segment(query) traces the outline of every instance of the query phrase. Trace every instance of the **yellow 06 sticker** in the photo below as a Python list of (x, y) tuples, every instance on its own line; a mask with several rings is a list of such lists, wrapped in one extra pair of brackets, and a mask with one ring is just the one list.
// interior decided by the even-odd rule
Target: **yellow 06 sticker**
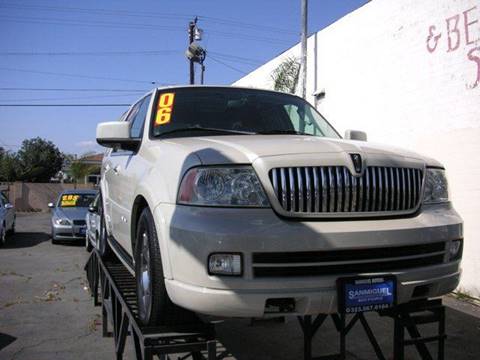
[(174, 100), (175, 96), (175, 93), (163, 93), (160, 98), (158, 103), (158, 107), (155, 120), (155, 126), (158, 126), (167, 124), (171, 121), (171, 117), (172, 113)]

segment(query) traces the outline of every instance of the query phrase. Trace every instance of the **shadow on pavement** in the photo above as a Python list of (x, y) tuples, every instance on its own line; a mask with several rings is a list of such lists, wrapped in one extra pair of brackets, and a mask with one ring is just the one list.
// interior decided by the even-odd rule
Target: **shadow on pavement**
[(0, 334), (0, 350), (1, 350), (6, 347), (10, 344), (14, 342), (17, 338), (7, 334), (1, 333)]
[(4, 248), (21, 248), (32, 247), (37, 245), (50, 239), (49, 235), (43, 232), (19, 232), (8, 236), (6, 244), (5, 243)]

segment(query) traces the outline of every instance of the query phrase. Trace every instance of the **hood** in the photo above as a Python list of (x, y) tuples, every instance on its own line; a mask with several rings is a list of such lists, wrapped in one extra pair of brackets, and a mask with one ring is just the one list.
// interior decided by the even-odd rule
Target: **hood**
[(210, 136), (175, 138), (161, 141), (163, 144), (181, 149), (197, 156), (202, 164), (209, 165), (234, 163), (239, 164), (249, 164), (260, 158), (308, 154), (361, 153), (368, 157), (383, 157), (398, 160), (414, 160), (423, 162), (430, 166), (442, 166), (437, 161), (425, 157), (413, 152), (400, 148), (386, 145), (367, 142), (296, 135), (229, 135), (227, 136)]
[(56, 207), (54, 215), (55, 215), (60, 218), (65, 218), (73, 221), (74, 220), (85, 220), (87, 212), (88, 212), (88, 208), (84, 207), (66, 207), (62, 208), (60, 207)]

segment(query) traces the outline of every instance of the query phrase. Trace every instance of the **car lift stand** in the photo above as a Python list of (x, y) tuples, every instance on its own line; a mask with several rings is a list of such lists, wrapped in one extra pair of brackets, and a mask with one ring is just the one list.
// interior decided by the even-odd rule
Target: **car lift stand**
[[(141, 325), (137, 317), (136, 290), (135, 279), (119, 260), (103, 260), (94, 248), (85, 268), (95, 306), (102, 306), (102, 318), (103, 336), (113, 336), (115, 341), (116, 360), (123, 359), (123, 355), (127, 336), (132, 336), (137, 360), (151, 360), (155, 354), (162, 360), (170, 359), (168, 354), (188, 354), (178, 359), (204, 360), (203, 350), (209, 360), (222, 359), (222, 355), (217, 358), (214, 326), (203, 322), (194, 314), (186, 311), (182, 324), (167, 326), (146, 327)], [(434, 360), (425, 343), (438, 342), (437, 360), (444, 360), (445, 330), (445, 309), (440, 298), (433, 300), (420, 300), (396, 306), (390, 309), (377, 311), (380, 316), (392, 318), (394, 325), (393, 338), (393, 360), (404, 360), (404, 351), (406, 346), (414, 345), (422, 360)], [(298, 316), (304, 338), (304, 360), (346, 359), (346, 345), (347, 335), (359, 320), (379, 360), (387, 360), (364, 314), (360, 312), (353, 314), (326, 314)], [(339, 335), (340, 351), (336, 354), (312, 358), (312, 341), (327, 317), (331, 317)], [(417, 325), (432, 323), (438, 324), (438, 335), (422, 338)], [(113, 332), (108, 331), (109, 319), (113, 327)], [(405, 328), (410, 335), (410, 339), (405, 339)]]
[[(379, 316), (392, 318), (394, 323), (393, 346), (393, 360), (405, 360), (404, 354), (405, 346), (414, 345), (422, 360), (434, 360), (425, 343), (438, 341), (437, 360), (444, 360), (444, 348), (446, 336), (445, 331), (445, 309), (440, 298), (432, 300), (421, 300), (399, 305), (387, 310), (378, 311)], [(346, 343), (347, 335), (359, 320), (379, 360), (387, 360), (363, 312), (350, 315), (344, 314), (319, 314), (313, 320), (311, 315), (298, 317), (304, 337), (304, 360), (313, 360), (346, 359)], [(312, 358), (312, 339), (329, 315), (331, 317), (339, 335), (340, 349), (339, 353)], [(438, 334), (434, 336), (422, 337), (417, 325), (437, 323), (438, 327)], [(405, 339), (405, 328), (410, 335), (410, 339)], [(347, 316), (351, 317), (347, 323)]]
[[(87, 278), (95, 306), (102, 306), (102, 318), (103, 336), (113, 336), (115, 343), (116, 360), (123, 359), (123, 355), (127, 336), (131, 335), (133, 340), (136, 358), (138, 360), (151, 360), (155, 354), (162, 360), (170, 359), (169, 354), (179, 354), (183, 353), (188, 355), (178, 359), (186, 359), (201, 360), (205, 359), (202, 351), (206, 352), (208, 360), (216, 360), (216, 345), (215, 334), (213, 325), (204, 323), (194, 314), (186, 312), (184, 317), (185, 321), (181, 325), (145, 327), (141, 324), (137, 316), (136, 295), (136, 284), (134, 278), (121, 262), (117, 260), (102, 260), (98, 252), (94, 249), (85, 267)], [(109, 320), (113, 327), (113, 332), (108, 331), (108, 324)]]

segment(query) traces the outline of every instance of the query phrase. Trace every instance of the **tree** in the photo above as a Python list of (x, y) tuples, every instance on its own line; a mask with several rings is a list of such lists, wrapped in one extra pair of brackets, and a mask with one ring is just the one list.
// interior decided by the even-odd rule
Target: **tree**
[(0, 153), (0, 181), (11, 182), (17, 179), (18, 168), (18, 164), (17, 159), (15, 154), (8, 151), (4, 151)]
[(296, 91), (299, 79), (300, 63), (293, 57), (289, 57), (284, 60), (280, 64), (270, 75), (273, 82), (273, 86), (274, 90), (294, 94)]
[(80, 158), (80, 160), (76, 160), (71, 163), (70, 165), (69, 174), (71, 175), (74, 180), (75, 187), (79, 180), (90, 174), (95, 171), (98, 167), (99, 166), (83, 163)]
[(32, 139), (24, 140), (20, 149), (16, 154), (16, 158), (18, 162), (18, 166), (17, 179), (25, 181), (36, 182), (47, 182), (61, 170), (63, 161), (63, 155), (55, 145), (50, 141), (38, 137)]

